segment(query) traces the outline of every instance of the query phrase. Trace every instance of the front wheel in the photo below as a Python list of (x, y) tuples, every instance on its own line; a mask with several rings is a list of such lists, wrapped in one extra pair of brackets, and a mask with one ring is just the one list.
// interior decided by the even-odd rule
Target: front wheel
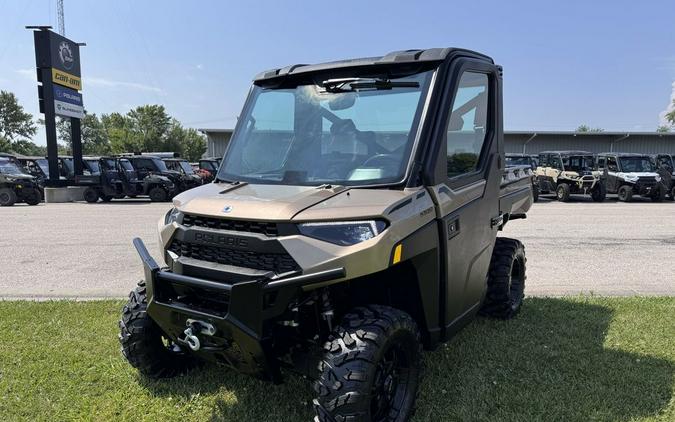
[(29, 205), (33, 206), (38, 205), (41, 201), (41, 195), (40, 191), (36, 188), (33, 188), (29, 193), (25, 193), (24, 196), (24, 202)]
[(1, 188), (0, 191), (0, 206), (11, 206), (15, 204), (17, 200), (18, 199), (16, 194), (15, 191), (9, 188)]
[(90, 187), (89, 187), (85, 189), (83, 196), (85, 201), (89, 203), (95, 203), (98, 201), (99, 197), (98, 192), (94, 189)]
[(480, 313), (485, 316), (501, 319), (509, 319), (513, 317), (520, 311), (523, 301), (526, 276), (526, 258), (523, 244), (519, 241), (514, 239), (498, 237), (495, 243), (488, 275), (486, 296)]
[(140, 281), (137, 288), (130, 293), (128, 303), (124, 306), (119, 326), (120, 331), (119, 338), (122, 354), (131, 365), (144, 375), (153, 378), (168, 378), (184, 373), (196, 365), (198, 361), (177, 345), (168, 339), (147, 313), (147, 299), (145, 281)]
[(652, 203), (653, 202), (662, 202), (665, 198), (666, 197), (665, 190), (660, 186), (659, 186), (655, 194), (651, 196)]
[(618, 193), (618, 197), (619, 201), (626, 202), (630, 202), (632, 199), (633, 194), (633, 190), (631, 186), (627, 185), (624, 185), (619, 188)]
[(570, 195), (570, 187), (567, 183), (562, 183), (557, 187), (556, 192), (556, 196), (558, 200), (558, 201), (565, 202), (569, 201)]
[(415, 321), (405, 312), (387, 306), (371, 305), (357, 308), (345, 316), (324, 346), (325, 354), (319, 365), (320, 375), (314, 386), (318, 396), (314, 401), (316, 416), (315, 421), (351, 421), (355, 422), (376, 421), (407, 421), (413, 413), (421, 369), (421, 337)]
[(166, 201), (168, 196), (166, 191), (163, 188), (159, 187), (153, 187), (149, 192), (149, 196), (151, 201), (154, 202), (161, 202)]

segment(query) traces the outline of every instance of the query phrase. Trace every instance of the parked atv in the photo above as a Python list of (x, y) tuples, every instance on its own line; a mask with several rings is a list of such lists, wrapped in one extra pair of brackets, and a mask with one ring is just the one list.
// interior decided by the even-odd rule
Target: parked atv
[(195, 172), (187, 160), (179, 158), (164, 158), (163, 161), (165, 162), (168, 169), (174, 171), (179, 172), (181, 176), (181, 182), (179, 186), (178, 192), (182, 192), (202, 185), (202, 178), (197, 174)]
[(670, 200), (675, 200), (675, 161), (672, 155), (668, 154), (658, 154), (653, 157), (655, 160), (658, 168), (657, 172), (661, 179), (661, 183), (666, 192), (667, 195)]
[(583, 151), (546, 151), (539, 154), (539, 165), (536, 171), (540, 194), (554, 193), (557, 200), (564, 202), (568, 201), (571, 195), (590, 195), (594, 202), (605, 201), (607, 190), (605, 182), (601, 177), (600, 173), (594, 171), (595, 161), (592, 153)]
[(136, 172), (139, 180), (143, 180), (149, 176), (162, 176), (168, 179), (174, 186), (174, 190), (170, 192), (167, 192), (167, 199), (170, 199), (179, 192), (182, 182), (181, 172), (168, 169), (165, 162), (160, 157), (149, 155), (134, 155), (126, 157), (129, 160)]
[(115, 198), (120, 199), (125, 197), (124, 187), (114, 159), (110, 157), (83, 157), (84, 169), (84, 174), (90, 175), (96, 177), (95, 182), (88, 186), (84, 193), (84, 198), (86, 202), (95, 203), (100, 199), (104, 202), (109, 202)]
[(176, 196), (175, 207), (162, 217), (159, 228), (164, 269), (151, 257), (140, 238), (133, 241), (144, 265), (144, 280), (132, 291), (119, 323), (122, 354), (142, 374), (155, 378), (176, 376), (195, 366), (200, 359), (221, 363), (241, 372), (277, 382), (282, 380), (281, 367), (305, 373), (316, 379), (314, 407), (317, 421), (405, 421), (411, 417), (420, 383), (422, 345), (430, 350), (449, 339), (478, 314), (505, 319), (515, 317), (523, 303), (526, 268), (524, 246), (517, 240), (496, 236), (509, 220), (524, 218), (532, 203), (531, 171), (504, 169), (502, 115), (502, 69), (487, 56), (467, 50), (450, 48), (393, 52), (385, 56), (316, 65), (294, 65), (261, 73), (255, 80), (215, 181)]
[(48, 162), (45, 157), (35, 156), (18, 156), (17, 159), (28, 173), (34, 176), (39, 189), (41, 193), (41, 197), (44, 198), (44, 189), (49, 172)]
[(204, 178), (204, 182), (210, 182), (214, 180), (215, 176), (220, 165), (221, 158), (205, 158), (199, 160), (199, 169), (200, 169), (208, 174), (208, 176)]
[(511, 153), (507, 153), (505, 156), (506, 167), (525, 166), (529, 166), (532, 170), (532, 186), (533, 198), (535, 202), (538, 200), (539, 194), (539, 190), (538, 179), (536, 173), (537, 166), (537, 162), (533, 156), (525, 154)]
[(25, 172), (19, 161), (7, 155), (0, 157), (0, 206), (11, 206), (18, 202), (24, 202), (30, 205), (38, 205), (41, 201), (41, 194), (36, 181), (35, 177)]
[(126, 196), (133, 198), (140, 196), (148, 196), (152, 202), (163, 202), (171, 199), (176, 189), (175, 185), (168, 177), (157, 174), (153, 172), (147, 172), (143, 178), (139, 178), (138, 173), (128, 158), (118, 157), (117, 163)]
[(597, 155), (597, 167), (606, 177), (607, 192), (617, 194), (620, 201), (630, 202), (634, 195), (648, 197), (655, 202), (663, 201), (667, 191), (661, 183), (661, 177), (657, 173), (656, 165), (652, 157), (643, 154), (625, 153), (602, 153)]

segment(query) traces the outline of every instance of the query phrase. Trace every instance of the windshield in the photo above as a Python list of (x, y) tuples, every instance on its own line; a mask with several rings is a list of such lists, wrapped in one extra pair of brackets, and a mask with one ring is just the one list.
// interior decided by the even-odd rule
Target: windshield
[(49, 172), (49, 167), (47, 159), (37, 159), (35, 161), (44, 174), (48, 174)]
[(194, 174), (194, 171), (191, 165), (186, 161), (178, 161), (178, 162), (184, 173), (190, 175), (190, 174)]
[(119, 162), (122, 168), (126, 171), (134, 171), (134, 169), (132, 165), (129, 160), (123, 159), (125, 160), (120, 160)]
[(508, 166), (514, 166), (525, 165), (530, 166), (531, 164), (531, 159), (528, 157), (519, 157), (507, 156), (505, 159), (507, 167)]
[(210, 171), (215, 171), (216, 169), (216, 163), (213, 161), (202, 160), (200, 163), (200, 168)]
[(102, 167), (107, 171), (113, 171), (117, 170), (115, 160), (110, 158), (106, 158), (101, 160)]
[(566, 171), (572, 171), (580, 173), (587, 171), (592, 171), (595, 165), (595, 161), (593, 156), (563, 156), (563, 165)]
[(99, 160), (85, 160), (85, 162), (91, 173), (92, 174), (100, 174), (101, 172), (100, 165), (98, 161)]
[(648, 157), (620, 157), (619, 162), (620, 160), (621, 171), (629, 173), (632, 172), (653, 172), (656, 170), (653, 161)]
[(65, 166), (65, 170), (67, 174), (74, 174), (74, 170), (73, 159), (71, 158), (63, 158), (61, 161), (64, 166)]
[(0, 173), (4, 174), (13, 175), (24, 175), (26, 174), (21, 167), (14, 162), (8, 159), (4, 158), (0, 158)]
[(253, 90), (218, 174), (220, 180), (296, 185), (316, 185), (327, 184), (366, 185), (402, 182), (409, 161), (422, 109), (432, 72), (428, 71), (401, 78), (388, 80), (352, 79), (339, 83), (335, 80), (322, 81), (317, 84), (299, 85), (295, 88), (267, 89), (256, 86)]
[(165, 162), (158, 158), (152, 158), (152, 160), (156, 167), (157, 171), (162, 172), (168, 171), (169, 170), (166, 165)]

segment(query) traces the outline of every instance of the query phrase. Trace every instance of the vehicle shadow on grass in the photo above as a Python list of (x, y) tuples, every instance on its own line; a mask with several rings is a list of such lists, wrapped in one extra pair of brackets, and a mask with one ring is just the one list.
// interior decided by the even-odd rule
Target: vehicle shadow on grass
[[(613, 315), (612, 309), (578, 300), (544, 299), (528, 299), (522, 313), (512, 321), (496, 321), (479, 318), (448, 343), (424, 355), (425, 369), (414, 420), (490, 421), (559, 420), (569, 421), (610, 420), (628, 420), (657, 414), (667, 407), (672, 395), (674, 367), (672, 363), (663, 359), (626, 352), (607, 342), (606, 338)], [(155, 395), (178, 395), (188, 399), (196, 393), (218, 393), (210, 420), (311, 420), (311, 381), (289, 373), (285, 384), (277, 386), (210, 365), (185, 377), (167, 381), (142, 381)]]
[[(608, 343), (606, 337), (614, 314), (610, 308), (578, 301), (535, 298), (527, 301), (522, 313), (512, 321), (493, 321), (480, 319), (449, 343), (426, 355), (426, 375), (418, 403), (417, 420), (508, 421), (536, 420), (551, 421), (629, 420), (657, 414), (668, 406), (672, 393), (674, 366), (668, 360), (622, 351), (621, 346)], [(625, 331), (640, 329), (635, 327), (624, 327)]]

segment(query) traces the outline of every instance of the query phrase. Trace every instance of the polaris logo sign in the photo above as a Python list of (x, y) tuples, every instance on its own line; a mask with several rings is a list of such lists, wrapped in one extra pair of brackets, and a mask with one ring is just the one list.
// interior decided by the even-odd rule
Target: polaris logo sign
[(54, 98), (55, 114), (65, 117), (83, 118), (85, 114), (84, 111), (82, 95), (74, 90), (56, 85), (53, 86)]

